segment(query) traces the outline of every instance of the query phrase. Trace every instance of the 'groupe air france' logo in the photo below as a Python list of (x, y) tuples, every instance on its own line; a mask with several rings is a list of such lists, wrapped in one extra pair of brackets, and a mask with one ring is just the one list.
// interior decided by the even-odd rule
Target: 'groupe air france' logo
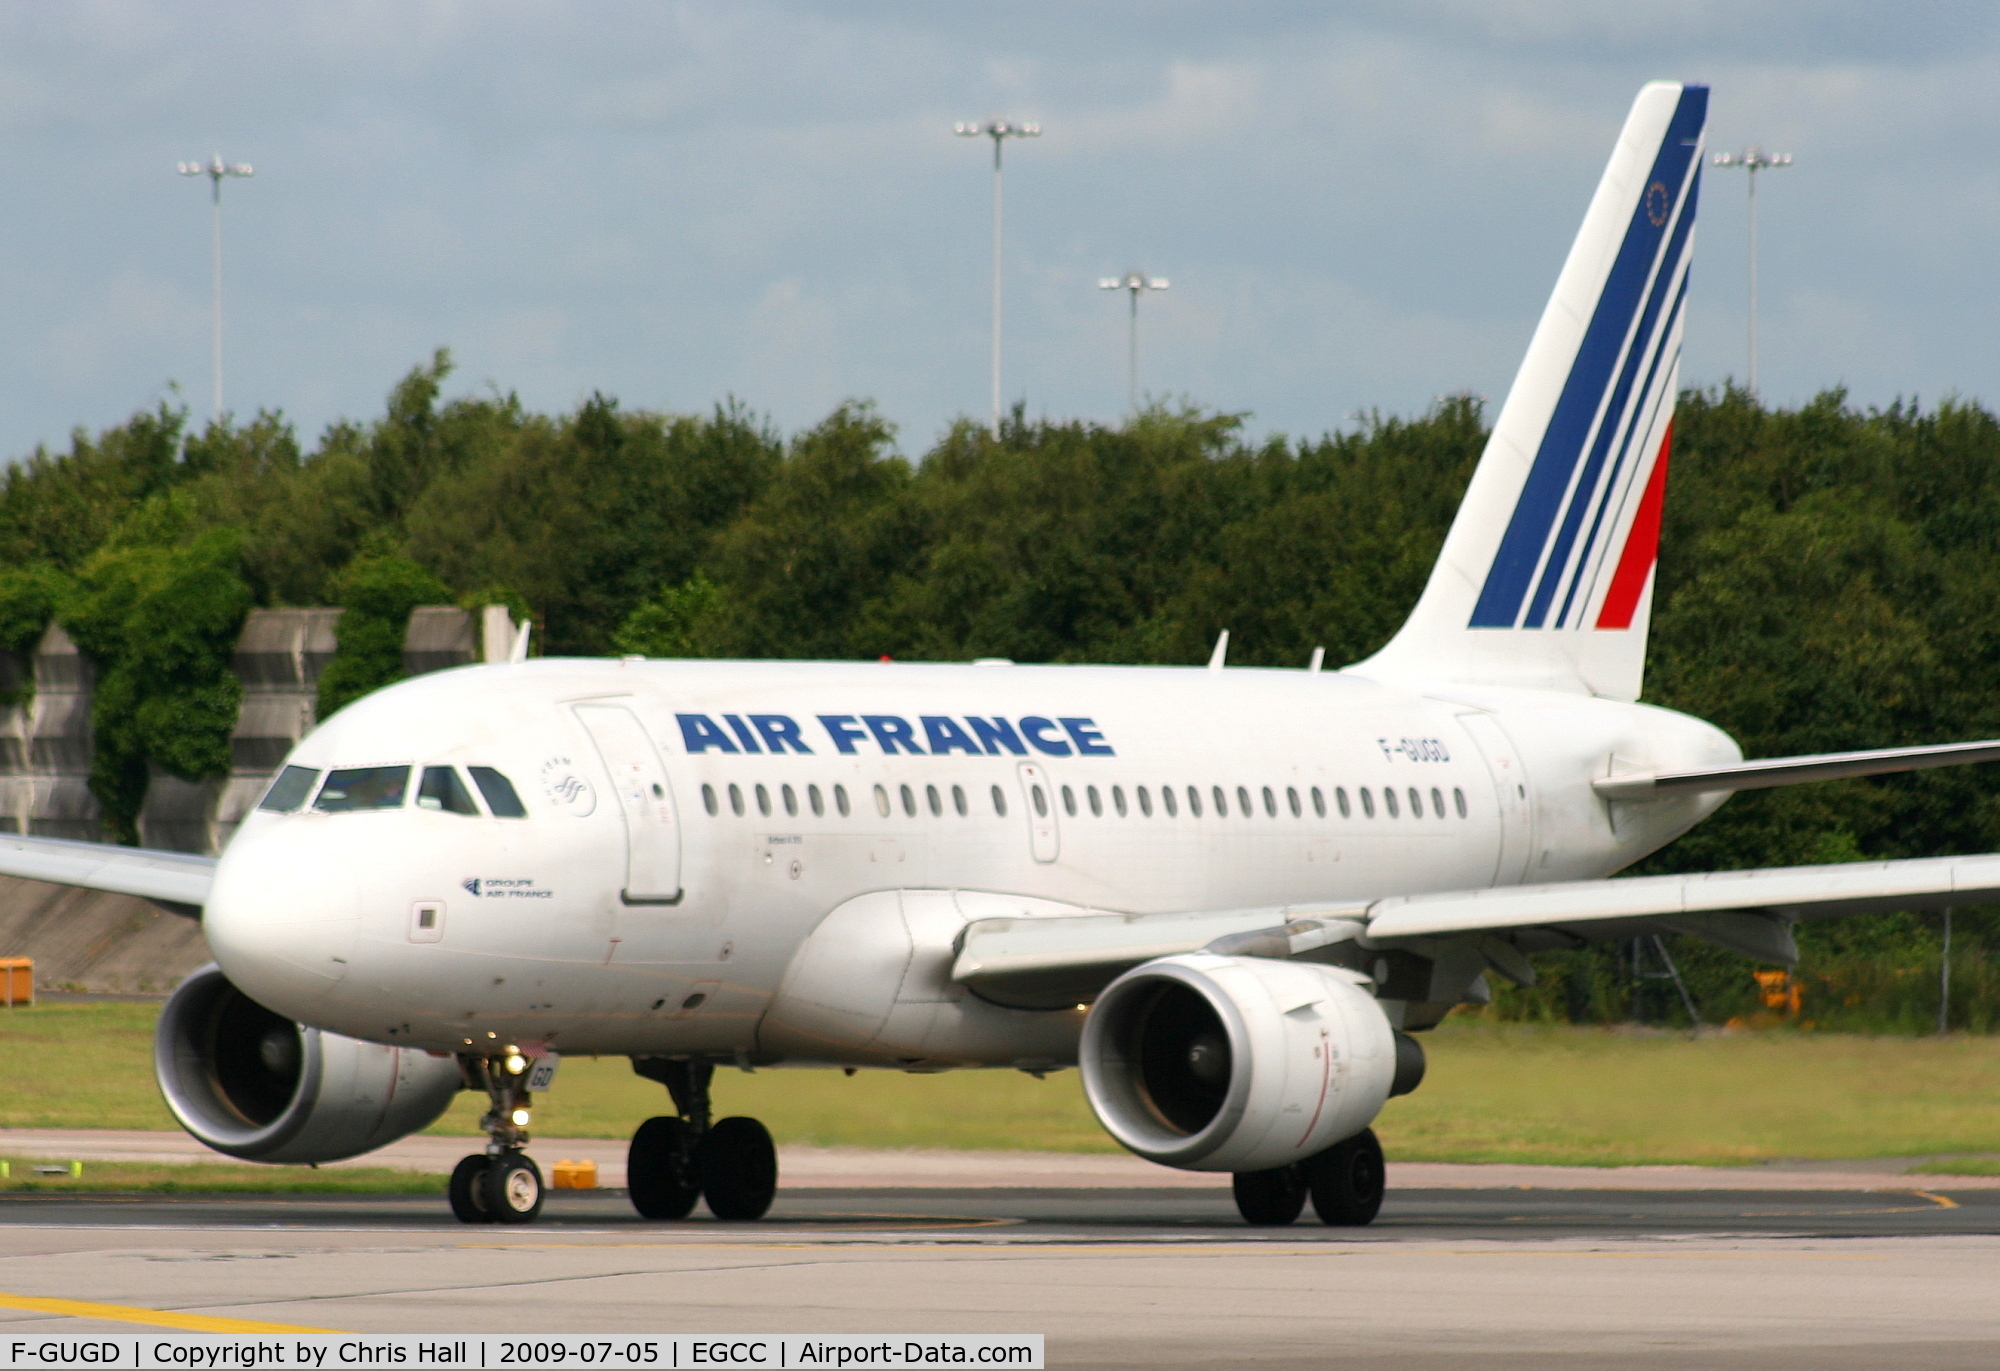
[(1643, 207), (1649, 222), (1655, 227), (1662, 227), (1668, 219), (1671, 205), (1671, 197), (1663, 182), (1656, 181), (1649, 186), (1644, 196)]

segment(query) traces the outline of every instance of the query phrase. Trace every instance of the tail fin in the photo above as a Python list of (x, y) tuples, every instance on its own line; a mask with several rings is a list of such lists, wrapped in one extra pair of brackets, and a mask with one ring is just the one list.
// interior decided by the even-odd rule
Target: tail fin
[(1630, 113), (1419, 603), (1394, 640), (1355, 670), (1368, 674), (1565, 689), (1630, 700), (1640, 692), (1675, 398), (1708, 89), (1658, 81), (1643, 87)]

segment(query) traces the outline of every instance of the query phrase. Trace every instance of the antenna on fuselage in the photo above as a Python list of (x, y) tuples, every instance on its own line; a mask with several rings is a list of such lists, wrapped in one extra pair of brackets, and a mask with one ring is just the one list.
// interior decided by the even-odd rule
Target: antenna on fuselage
[(1321, 671), (1325, 655), (1325, 650), (1323, 646), (1316, 646), (1312, 652), (1308, 668), (1308, 673), (1317, 673)]
[(1229, 631), (1225, 629), (1220, 632), (1208, 664), (1208, 669), (1212, 671), (1219, 671), (1224, 668), (1229, 640)]
[(532, 623), (531, 619), (521, 623), (513, 643), (509, 658), (510, 665), (524, 663), (527, 659)]

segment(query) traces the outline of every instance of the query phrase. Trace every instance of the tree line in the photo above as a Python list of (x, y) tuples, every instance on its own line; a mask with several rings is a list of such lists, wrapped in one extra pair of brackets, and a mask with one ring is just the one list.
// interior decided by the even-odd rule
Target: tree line
[[(1487, 434), (1479, 403), (1455, 396), (1414, 417), (1370, 416), (1346, 432), (1253, 440), (1241, 415), (1160, 405), (1116, 426), (1009, 415), (996, 432), (962, 420), (911, 461), (887, 418), (857, 402), (788, 437), (733, 400), (700, 415), (629, 411), (601, 394), (558, 416), (529, 413), (512, 394), (445, 396), (451, 360), (442, 350), (395, 385), (378, 419), (330, 425), (309, 451), (280, 413), (198, 427), (167, 405), (14, 463), (0, 485), (0, 650), (24, 651), (53, 616), (98, 664), (96, 791), (112, 835), (129, 841), (150, 767), (191, 779), (223, 773), (239, 690), (227, 664), (241, 619), (251, 606), (346, 605), (339, 656), (322, 685), (323, 711), (396, 678), (401, 618), (417, 603), (506, 604), (536, 620), (540, 650), (557, 653), (1199, 664), (1226, 627), (1234, 665), (1301, 666), (1320, 645), (1333, 663), (1363, 658), (1389, 637), (1416, 599)], [(2000, 736), (2000, 419), (1973, 403), (1855, 409), (1837, 389), (1787, 411), (1728, 388), (1680, 396), (1645, 698), (1717, 722), (1755, 756)], [(1642, 868), (1670, 871), (2000, 850), (2000, 767), (1973, 767), (1748, 793)], [(1804, 927), (1806, 1017), (1831, 1026), (1918, 1027), (1936, 1014), (1937, 916), (1891, 915)], [(1545, 955), (1538, 987), (1500, 995), (1499, 1013), (1585, 1020), (1671, 1014), (1609, 949)], [(1955, 1023), (1985, 1031), (2000, 1007), (2000, 917), (1962, 910), (1956, 926)], [(1670, 944), (1705, 1019), (1750, 1013), (1754, 992), (1741, 959), (1682, 939)]]

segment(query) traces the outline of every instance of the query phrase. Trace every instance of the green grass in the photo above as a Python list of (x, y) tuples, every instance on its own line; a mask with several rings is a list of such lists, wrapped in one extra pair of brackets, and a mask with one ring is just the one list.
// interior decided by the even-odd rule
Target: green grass
[[(1821, 1159), (1974, 1154), (2000, 1150), (2000, 1037), (1922, 1039), (1781, 1031), (1701, 1037), (1587, 1028), (1495, 1024), (1456, 1019), (1426, 1037), (1431, 1074), (1419, 1092), (1390, 1102), (1376, 1126), (1391, 1157), (1402, 1160), (1523, 1162), (1602, 1166), (1646, 1163), (1739, 1164), (1784, 1158)], [(715, 1078), (716, 1110), (762, 1118), (781, 1142), (827, 1145), (1116, 1151), (1086, 1109), (1075, 1070), (1038, 1081), (1009, 1070), (912, 1076), (903, 1073), (724, 1069)], [(0, 1126), (172, 1128), (150, 1077), (151, 1005), (66, 1004), (0, 1012)], [(623, 1058), (567, 1058), (553, 1091), (536, 1098), (534, 1131), (545, 1137), (627, 1137), (639, 1119), (668, 1111), (664, 1089), (633, 1075)], [(464, 1094), (431, 1132), (472, 1136), (484, 1101)]]
[(1953, 1175), (1986, 1176), (2000, 1175), (2000, 1156), (1943, 1158), (1914, 1167), (1906, 1174), (1919, 1175)]

